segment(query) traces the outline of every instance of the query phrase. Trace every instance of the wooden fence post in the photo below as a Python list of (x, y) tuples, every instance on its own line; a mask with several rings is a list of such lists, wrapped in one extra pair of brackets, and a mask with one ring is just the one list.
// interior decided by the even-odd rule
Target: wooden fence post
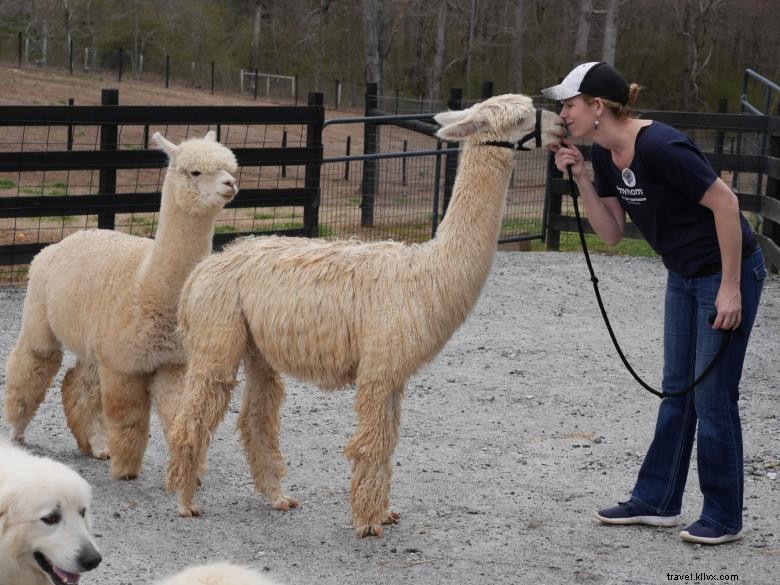
[(312, 203), (304, 207), (304, 227), (309, 237), (317, 237), (319, 233), (318, 216), (320, 201), (320, 186), (323, 144), (322, 139), (324, 123), (324, 98), (322, 93), (310, 93), (308, 97), (308, 106), (319, 106), (319, 118), (317, 122), (308, 124), (306, 144), (307, 148), (318, 148), (322, 151), (316, 161), (306, 163), (304, 188), (316, 190), (316, 197)]
[[(361, 227), (370, 227), (374, 226), (374, 204), (378, 183), (378, 176), (379, 164), (377, 160), (363, 160), (362, 168)], [(363, 155), (376, 154), (378, 151), (380, 135), (378, 125), (366, 122), (364, 126), (364, 148)], [(365, 104), (365, 118), (376, 114), (372, 111), (378, 107), (378, 84), (374, 82), (369, 82), (366, 87)]]
[[(115, 124), (104, 124), (100, 126), (100, 150), (118, 150), (118, 126)], [(99, 171), (99, 195), (112, 195), (116, 193), (116, 177), (117, 173), (116, 169), (102, 168)], [(101, 105), (118, 105), (118, 89), (103, 89), (101, 95)], [(98, 215), (98, 228), (103, 229), (115, 229), (115, 215), (112, 213), (102, 213)]]

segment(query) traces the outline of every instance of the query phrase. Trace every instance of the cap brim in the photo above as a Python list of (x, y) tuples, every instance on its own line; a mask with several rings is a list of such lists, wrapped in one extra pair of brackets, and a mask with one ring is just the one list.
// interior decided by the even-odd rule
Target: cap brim
[(572, 98), (582, 93), (579, 90), (563, 84), (559, 84), (541, 90), (541, 92), (544, 96), (554, 100), (560, 101)]

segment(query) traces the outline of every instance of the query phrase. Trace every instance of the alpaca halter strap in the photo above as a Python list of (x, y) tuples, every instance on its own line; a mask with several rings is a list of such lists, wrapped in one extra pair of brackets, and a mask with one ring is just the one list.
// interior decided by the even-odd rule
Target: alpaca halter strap
[[(576, 218), (581, 245), (593, 285), (595, 295), (606, 327), (615, 348), (623, 364), (636, 381), (646, 390), (661, 399), (682, 396), (693, 390), (712, 370), (717, 362), (722, 356), (733, 337), (734, 330), (725, 330), (720, 348), (710, 362), (694, 380), (689, 386), (682, 390), (675, 392), (658, 391), (646, 383), (634, 370), (625, 356), (617, 340), (608, 317), (598, 286), (598, 279), (595, 274), (586, 243), (582, 221), (577, 200), (579, 195), (573, 179), (571, 164), (567, 168), (570, 193)], [(713, 324), (717, 313), (709, 317), (709, 322)]]
[(502, 141), (490, 141), (482, 143), (486, 145), (507, 148), (517, 151), (529, 151), (533, 149), (526, 147), (522, 145), (532, 138), (535, 138), (535, 147), (538, 148), (542, 146), (541, 125), (542, 109), (536, 109), (536, 120), (534, 129), (530, 132), (522, 137), (516, 142)]

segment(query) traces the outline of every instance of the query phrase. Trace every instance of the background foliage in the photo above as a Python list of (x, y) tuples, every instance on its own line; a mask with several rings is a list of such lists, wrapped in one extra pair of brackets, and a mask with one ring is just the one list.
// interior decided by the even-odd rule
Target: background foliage
[(728, 97), (731, 111), (736, 110), (743, 71), (749, 67), (777, 82), (780, 78), (780, 11), (775, 0), (218, 0), (0, 0), (0, 34), (9, 42), (21, 30), (42, 63), (53, 53), (67, 51), (68, 41), (103, 52), (124, 48), (135, 67), (141, 54), (146, 62), (170, 58), (201, 63), (215, 62), (227, 68), (258, 68), (262, 72), (301, 76), (321, 91), (335, 80), (361, 87), (368, 77), (381, 83), (386, 94), (397, 90), (402, 96), (436, 98), (450, 87), (463, 87), (466, 97), (478, 97), (483, 80), (493, 80), (496, 94), (514, 90), (534, 94), (540, 88), (554, 83), (575, 64), (586, 60), (613, 60), (604, 40), (609, 16), (614, 17), (614, 64), (630, 80), (643, 85), (640, 106), (653, 109), (714, 110), (720, 97)]

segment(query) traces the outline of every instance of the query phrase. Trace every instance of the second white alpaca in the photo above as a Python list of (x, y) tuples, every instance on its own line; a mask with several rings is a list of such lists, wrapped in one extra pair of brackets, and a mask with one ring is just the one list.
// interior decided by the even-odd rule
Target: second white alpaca
[[(352, 462), (351, 499), (354, 528), (360, 536), (383, 535), (382, 524), (394, 523), (399, 516), (390, 509), (391, 456), (398, 440), (402, 398), (406, 380), (439, 351), (472, 309), (488, 274), (497, 243), (514, 154), (510, 149), (487, 144), (493, 141), (522, 142), (535, 127), (535, 111), (530, 98), (520, 95), (495, 96), (465, 111), (440, 114), (436, 119), (445, 126), (438, 133), (442, 139), (464, 143), (450, 206), (435, 238), (426, 244), (409, 246), (394, 242), (368, 243), (269, 237), (243, 239), (198, 264), (184, 286), (179, 307), (179, 322), (189, 354), (178, 413), (168, 434), (171, 450), (166, 486), (178, 489), (180, 515), (199, 514), (193, 501), (197, 472), (212, 432), (225, 413), (239, 364), (244, 363), (246, 386), (238, 424), (256, 487), (279, 509), (298, 504), (283, 493), (281, 481), (286, 469), (278, 444), (279, 410), (284, 394), (280, 372), (331, 390), (356, 381), (358, 426), (344, 452)], [(559, 143), (564, 131), (559, 116), (543, 111), (540, 129), (544, 147)]]
[(12, 427), (12, 439), (23, 443), (25, 431), (61, 363), (63, 346), (77, 355), (77, 365), (67, 373), (63, 385), (63, 401), (70, 426), (82, 451), (101, 457), (111, 456), (111, 475), (116, 478), (133, 478), (138, 474), (148, 437), (150, 402), (148, 385), (151, 374), (163, 364), (181, 360), (181, 347), (176, 334), (176, 307), (182, 285), (195, 264), (211, 251), (215, 217), (236, 194), (236, 158), (229, 149), (217, 142), (213, 130), (202, 139), (190, 139), (176, 146), (157, 133), (154, 137), (159, 147), (169, 156), (169, 165), (162, 188), (159, 223), (154, 240), (108, 230), (84, 230), (43, 249), (32, 261), (20, 335), (6, 363), (5, 415)]

